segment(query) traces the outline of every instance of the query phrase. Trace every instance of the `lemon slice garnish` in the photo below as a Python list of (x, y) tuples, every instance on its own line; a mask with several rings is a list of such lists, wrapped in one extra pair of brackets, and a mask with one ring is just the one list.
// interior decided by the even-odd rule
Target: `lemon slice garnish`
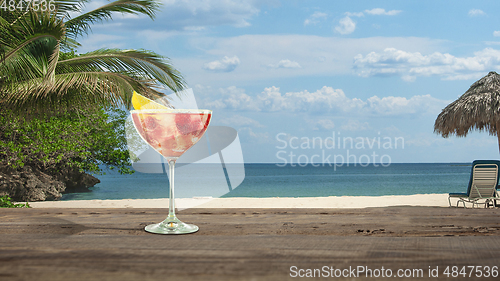
[(134, 91), (133, 93), (132, 100), (132, 104), (135, 110), (154, 109), (160, 109), (169, 110), (171, 109), (150, 99), (141, 95)]

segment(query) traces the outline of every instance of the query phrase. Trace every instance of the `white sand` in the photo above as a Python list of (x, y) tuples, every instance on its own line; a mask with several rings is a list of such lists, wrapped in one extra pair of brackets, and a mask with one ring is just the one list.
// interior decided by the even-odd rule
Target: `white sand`
[[(357, 208), (376, 207), (399, 206), (419, 206), (448, 207), (448, 194), (419, 194), (417, 195), (366, 196), (309, 197), (295, 198), (212, 198), (201, 197), (197, 198), (180, 198), (176, 199), (176, 208), (183, 209), (196, 207), (199, 208)], [(29, 204), (34, 208), (168, 208), (168, 199), (125, 199), (121, 200), (86, 200), (64, 201), (34, 202)]]

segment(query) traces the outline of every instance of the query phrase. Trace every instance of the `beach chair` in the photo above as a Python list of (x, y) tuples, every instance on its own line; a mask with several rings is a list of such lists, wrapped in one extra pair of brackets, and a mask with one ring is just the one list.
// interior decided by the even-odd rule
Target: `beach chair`
[(451, 198), (458, 198), (457, 207), (461, 201), (464, 205), (464, 209), (466, 207), (465, 203), (472, 203), (472, 209), (475, 205), (484, 204), (486, 209), (490, 204), (494, 206), (496, 205), (495, 199), (499, 199), (497, 191), (500, 161), (490, 160), (477, 160), (472, 163), (471, 173), (467, 193), (449, 193), (449, 199), (448, 197), (450, 208), (451, 206)]

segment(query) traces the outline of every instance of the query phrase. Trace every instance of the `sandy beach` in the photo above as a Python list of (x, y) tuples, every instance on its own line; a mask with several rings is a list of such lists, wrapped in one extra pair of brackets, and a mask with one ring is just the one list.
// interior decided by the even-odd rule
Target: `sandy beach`
[[(448, 207), (448, 194), (418, 194), (416, 195), (367, 196), (343, 196), (321, 197), (281, 198), (208, 198), (204, 197), (184, 198), (176, 198), (176, 206), (178, 209), (199, 208), (359, 208), (378, 207), (401, 206), (417, 206), (440, 207)], [(34, 208), (168, 208), (169, 203), (167, 198), (163, 199), (133, 199), (111, 200), (83, 200), (61, 201), (35, 202), (29, 204)]]

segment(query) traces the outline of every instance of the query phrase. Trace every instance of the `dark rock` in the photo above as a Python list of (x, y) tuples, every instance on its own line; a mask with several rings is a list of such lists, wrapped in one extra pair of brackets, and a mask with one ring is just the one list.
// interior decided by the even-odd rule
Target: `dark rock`
[(88, 173), (78, 171), (77, 169), (70, 170), (64, 171), (57, 175), (57, 179), (63, 182), (66, 186), (65, 193), (82, 192), (90, 192), (89, 188), (94, 186), (95, 184), (100, 183), (100, 180), (91, 175), (87, 174)]
[(22, 202), (45, 201), (57, 200), (61, 198), (63, 193), (68, 191), (68, 185), (71, 192), (83, 191), (99, 182), (99, 180), (92, 176), (82, 172), (62, 173), (62, 179), (58, 177), (56, 178), (41, 171), (25, 165), (22, 169), (18, 170), (7, 169), (4, 167), (0, 168), (0, 196), (8, 195), (15, 201)]

